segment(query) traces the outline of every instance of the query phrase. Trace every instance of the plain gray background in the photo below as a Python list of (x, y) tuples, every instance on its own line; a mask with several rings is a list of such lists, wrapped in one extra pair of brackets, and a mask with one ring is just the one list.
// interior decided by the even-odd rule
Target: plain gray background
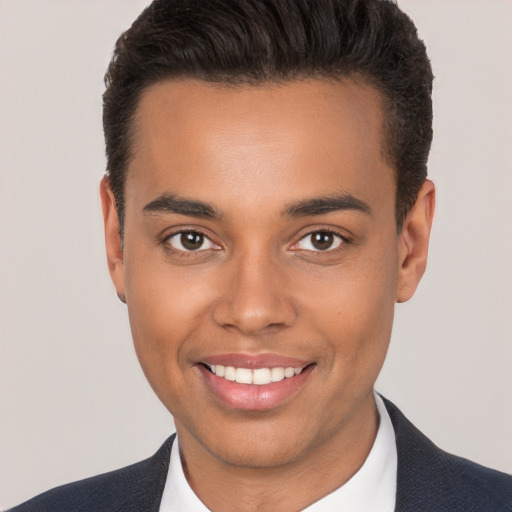
[[(0, 507), (10, 506), (56, 485), (120, 467), (151, 455), (173, 429), (172, 419), (149, 388), (135, 358), (124, 306), (118, 301), (108, 276), (104, 253), (98, 187), (104, 168), (101, 110), (102, 80), (115, 40), (148, 2), (143, 0), (0, 0)], [(435, 73), (435, 139), (430, 161), (430, 174), (438, 188), (438, 205), (427, 273), (413, 301), (398, 307), (391, 349), (377, 388), (396, 402), (415, 424), (444, 449), (512, 473), (512, 281), (511, 270), (512, 242), (511, 217), (512, 68), (511, 1), (504, 0), (403, 0), (398, 3), (412, 16), (428, 46)]]

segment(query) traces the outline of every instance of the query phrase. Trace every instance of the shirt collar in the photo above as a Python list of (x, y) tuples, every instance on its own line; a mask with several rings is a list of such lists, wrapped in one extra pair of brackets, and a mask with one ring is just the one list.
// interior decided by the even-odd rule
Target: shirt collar
[[(397, 454), (394, 431), (388, 412), (380, 396), (375, 393), (375, 400), (380, 419), (377, 435), (372, 448), (362, 467), (342, 486), (328, 495), (306, 508), (303, 512), (330, 512), (334, 510), (349, 510), (353, 512), (393, 512), (395, 505), (397, 469)], [(178, 441), (176, 437), (171, 450), (169, 469), (160, 507), (160, 512), (208, 512), (207, 508), (199, 499), (189, 485), (184, 474), (179, 453)]]

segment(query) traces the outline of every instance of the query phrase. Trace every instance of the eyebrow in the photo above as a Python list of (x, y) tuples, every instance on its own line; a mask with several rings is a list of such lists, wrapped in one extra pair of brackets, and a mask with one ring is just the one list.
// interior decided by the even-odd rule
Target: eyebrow
[(331, 195), (308, 199), (294, 203), (286, 207), (284, 211), (284, 215), (294, 218), (309, 216), (316, 216), (338, 211), (350, 210), (362, 212), (366, 214), (371, 214), (371, 209), (368, 204), (347, 193), (337, 195)]
[(173, 213), (205, 219), (219, 219), (223, 216), (220, 211), (211, 205), (201, 201), (184, 198), (173, 194), (164, 193), (154, 200), (145, 205), (143, 209), (143, 213)]
[[(284, 210), (283, 215), (289, 217), (295, 218), (309, 216), (318, 216), (333, 212), (347, 210), (360, 211), (367, 214), (371, 214), (371, 209), (368, 204), (358, 199), (350, 194), (346, 193), (345, 194), (324, 196), (304, 200), (288, 205)], [(174, 194), (165, 193), (154, 200), (145, 205), (143, 209), (143, 213), (173, 213), (205, 219), (218, 219), (222, 218), (222, 214), (218, 209), (211, 205), (202, 201), (185, 198)]]

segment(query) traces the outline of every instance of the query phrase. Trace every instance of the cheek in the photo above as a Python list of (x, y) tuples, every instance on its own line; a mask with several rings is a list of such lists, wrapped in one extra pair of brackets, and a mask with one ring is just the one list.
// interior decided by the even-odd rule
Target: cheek
[(181, 335), (197, 326), (198, 319), (207, 309), (207, 297), (204, 284), (207, 277), (207, 272), (199, 267), (177, 267), (169, 264), (161, 254), (153, 249), (132, 251), (131, 257), (127, 256), (125, 265), (126, 287), (130, 319), (134, 335), (148, 335), (148, 342), (155, 343), (169, 341), (175, 338), (179, 339)]
[[(151, 264), (146, 256), (137, 256), (126, 260), (126, 288), (129, 318), (135, 350), (146, 377), (158, 395), (167, 403), (168, 397), (163, 398), (162, 394), (170, 395), (167, 389), (175, 389), (181, 385), (180, 375), (187, 367), (188, 340), (195, 338), (195, 333), (200, 329), (208, 310), (208, 300), (200, 279), (194, 279), (182, 271), (171, 270), (169, 265), (158, 263)], [(144, 265), (136, 264), (145, 261)]]
[(386, 251), (381, 247), (379, 251), (372, 251), (377, 257), (368, 256), (355, 259), (326, 283), (327, 288), (322, 294), (316, 293), (316, 297), (324, 297), (317, 304), (314, 316), (319, 320), (316, 324), (328, 341), (332, 355), (332, 371), (348, 380), (366, 381), (371, 386), (382, 366), (388, 348), (393, 322), (397, 272), (396, 257), (392, 247)]

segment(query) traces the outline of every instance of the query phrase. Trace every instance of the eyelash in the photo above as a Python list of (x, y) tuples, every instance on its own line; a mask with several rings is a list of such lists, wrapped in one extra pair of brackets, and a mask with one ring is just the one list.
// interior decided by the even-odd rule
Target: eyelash
[[(220, 245), (214, 243), (208, 235), (199, 230), (193, 229), (181, 229), (170, 234), (163, 239), (161, 243), (166, 247), (166, 249), (181, 257), (193, 257), (210, 250), (217, 250), (221, 249)], [(295, 252), (304, 251), (311, 254), (333, 254), (343, 249), (345, 245), (350, 243), (349, 239), (338, 232), (331, 229), (316, 229), (305, 234), (288, 249)], [(173, 247), (169, 242), (174, 238), (179, 236), (181, 237), (187, 234), (198, 235), (202, 237), (202, 246), (206, 240), (211, 246), (204, 249), (190, 250)], [(334, 237), (333, 244), (338, 244), (332, 248), (328, 248), (324, 250), (318, 249), (305, 249), (298, 247), (300, 243), (316, 234), (328, 234)], [(181, 239), (179, 243), (183, 246)]]
[(332, 235), (334, 238), (333, 244), (338, 244), (334, 247), (330, 247), (324, 250), (318, 249), (317, 250), (311, 249), (302, 249), (309, 253), (318, 254), (332, 254), (337, 252), (342, 249), (345, 244), (349, 243), (348, 238), (342, 235), (338, 232), (331, 229), (316, 229), (305, 234), (292, 246), (292, 250), (300, 251), (300, 248), (295, 249), (296, 246), (308, 238), (316, 234), (325, 234)]
[[(210, 239), (212, 238), (199, 230), (193, 229), (183, 229), (172, 233), (167, 236), (162, 240), (162, 244), (166, 247), (166, 249), (182, 257), (196, 256), (209, 250), (217, 250), (221, 247)], [(187, 234), (194, 235), (198, 235), (202, 237), (202, 246), (207, 240), (211, 246), (205, 249), (191, 250), (176, 248), (171, 245), (171, 240), (176, 237), (182, 237)], [(180, 244), (183, 246), (181, 239)]]

